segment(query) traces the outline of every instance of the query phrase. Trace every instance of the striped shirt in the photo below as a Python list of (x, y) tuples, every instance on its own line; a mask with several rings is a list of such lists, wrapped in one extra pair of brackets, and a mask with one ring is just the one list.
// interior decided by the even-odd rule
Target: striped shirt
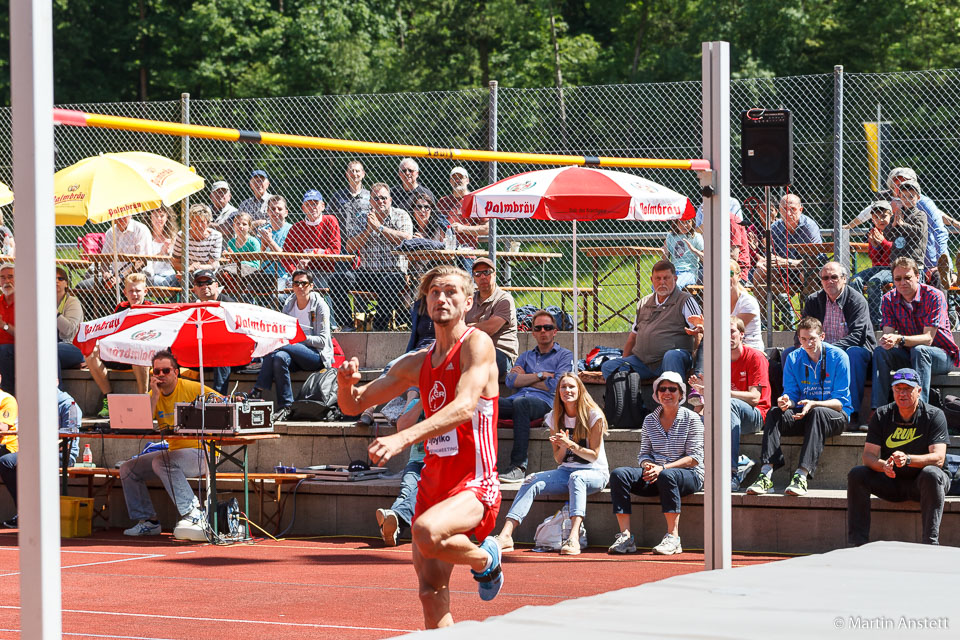
[(881, 303), (882, 327), (890, 327), (902, 335), (920, 335), (925, 327), (937, 327), (937, 332), (934, 336), (932, 346), (938, 347), (944, 350), (955, 367), (960, 365), (960, 349), (955, 342), (951, 331), (945, 296), (939, 289), (921, 283), (913, 301), (909, 302), (902, 297), (896, 288), (884, 294)]
[[(213, 229), (208, 229), (206, 237), (201, 240), (190, 239), (189, 246), (189, 258), (186, 262), (185, 268), (194, 263), (207, 264), (212, 264), (219, 261), (222, 255), (223, 243), (222, 233)], [(181, 231), (176, 239), (172, 255), (176, 257), (182, 257), (183, 251), (183, 234)]]
[[(360, 258), (360, 269), (364, 271), (407, 271), (407, 258), (393, 254), (395, 247), (399, 243), (378, 232), (370, 236), (359, 250)], [(390, 213), (383, 222), (385, 228), (404, 232), (412, 236), (413, 230), (412, 220), (405, 210), (391, 207)]]
[(694, 469), (702, 481), (704, 477), (704, 425), (699, 415), (684, 407), (680, 407), (674, 423), (666, 433), (659, 422), (663, 409), (659, 405), (653, 412), (645, 417), (643, 422), (641, 445), (638, 462), (651, 461), (659, 465), (665, 465), (690, 455), (698, 464)]

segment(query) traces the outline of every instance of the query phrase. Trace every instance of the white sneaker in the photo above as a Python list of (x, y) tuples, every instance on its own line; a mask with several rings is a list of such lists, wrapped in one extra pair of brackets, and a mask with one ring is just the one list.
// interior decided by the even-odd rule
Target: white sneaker
[(174, 537), (181, 540), (185, 540), (201, 542), (206, 542), (207, 538), (203, 524), (203, 513), (196, 507), (178, 522), (173, 532)]
[(659, 544), (653, 548), (653, 553), (661, 555), (672, 555), (682, 553), (681, 542), (679, 536), (675, 536), (669, 533), (666, 533), (660, 544)]
[(141, 520), (134, 526), (123, 531), (123, 534), (129, 536), (144, 536), (161, 535), (161, 525), (158, 523), (152, 523), (146, 520)]
[(377, 520), (380, 527), (381, 535), (385, 545), (390, 547), (397, 546), (397, 541), (399, 529), (399, 522), (398, 517), (394, 511), (387, 509), (378, 509), (376, 513)]

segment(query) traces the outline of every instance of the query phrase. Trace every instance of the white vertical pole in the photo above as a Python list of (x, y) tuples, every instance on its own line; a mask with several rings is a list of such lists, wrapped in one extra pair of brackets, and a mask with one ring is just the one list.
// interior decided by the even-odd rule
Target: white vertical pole
[(51, 257), (55, 246), (53, 199), (53, 125), (52, 6), (48, 0), (10, 2), (12, 129), (16, 205), (14, 218), (17, 237), (16, 302), (16, 374), (19, 408), (19, 454), (18, 459), (21, 638), (44, 639), (61, 638), (60, 521), (58, 476), (54, 453), (57, 449), (56, 374), (56, 336), (55, 265)]
[(577, 370), (578, 356), (579, 352), (578, 345), (579, 338), (578, 317), (578, 307), (579, 297), (578, 282), (577, 259), (577, 220), (572, 220), (572, 261), (573, 283), (573, 362), (572, 371), (576, 374)]
[(704, 421), (705, 425), (705, 457), (704, 544), (706, 569), (731, 568), (731, 475), (730, 410), (731, 366), (729, 340), (730, 293), (730, 231), (729, 206), (730, 122), (729, 67), (729, 44), (725, 42), (707, 42), (702, 44), (702, 87), (703, 157), (711, 162), (714, 194), (704, 199), (705, 248), (704, 281), (704, 377), (706, 381)]

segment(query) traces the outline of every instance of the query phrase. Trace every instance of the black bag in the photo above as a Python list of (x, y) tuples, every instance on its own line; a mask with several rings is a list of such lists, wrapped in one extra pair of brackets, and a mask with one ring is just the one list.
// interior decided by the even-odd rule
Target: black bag
[(607, 378), (604, 399), (604, 412), (607, 418), (609, 429), (641, 429), (643, 418), (649, 413), (644, 406), (641, 390), (641, 383), (642, 379), (639, 373), (630, 371), (617, 371)]
[(765, 349), (765, 353), (768, 360), (768, 375), (771, 388), (771, 400), (774, 406), (776, 406), (776, 401), (783, 393), (783, 357), (782, 359), (783, 348), (775, 347), (770, 347)]
[(947, 495), (960, 495), (960, 455), (946, 453), (943, 469), (949, 476), (951, 480), (951, 484), (947, 491)]
[(304, 421), (338, 421), (344, 419), (337, 403), (337, 369), (329, 368), (312, 373), (304, 383), (290, 409), (289, 419)]
[[(948, 431), (951, 435), (960, 435), (960, 397), (952, 395), (944, 395), (941, 399), (940, 407), (946, 416)], [(932, 387), (930, 397), (932, 403), (934, 390)]]
[(524, 305), (516, 309), (517, 322), (519, 331), (532, 331), (532, 323), (534, 315), (539, 309), (533, 305)]

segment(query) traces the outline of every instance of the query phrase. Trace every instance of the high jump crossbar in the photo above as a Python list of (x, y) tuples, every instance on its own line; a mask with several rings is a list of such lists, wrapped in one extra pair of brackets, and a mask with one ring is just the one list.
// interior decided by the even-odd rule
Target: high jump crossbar
[(410, 157), (447, 159), (463, 161), (493, 161), (518, 164), (572, 165), (581, 166), (659, 169), (677, 169), (699, 171), (710, 171), (710, 161), (702, 159), (654, 159), (527, 153), (441, 148), (325, 138), (216, 127), (98, 114), (66, 109), (54, 109), (54, 123), (80, 127), (93, 127), (234, 142), (345, 152)]

